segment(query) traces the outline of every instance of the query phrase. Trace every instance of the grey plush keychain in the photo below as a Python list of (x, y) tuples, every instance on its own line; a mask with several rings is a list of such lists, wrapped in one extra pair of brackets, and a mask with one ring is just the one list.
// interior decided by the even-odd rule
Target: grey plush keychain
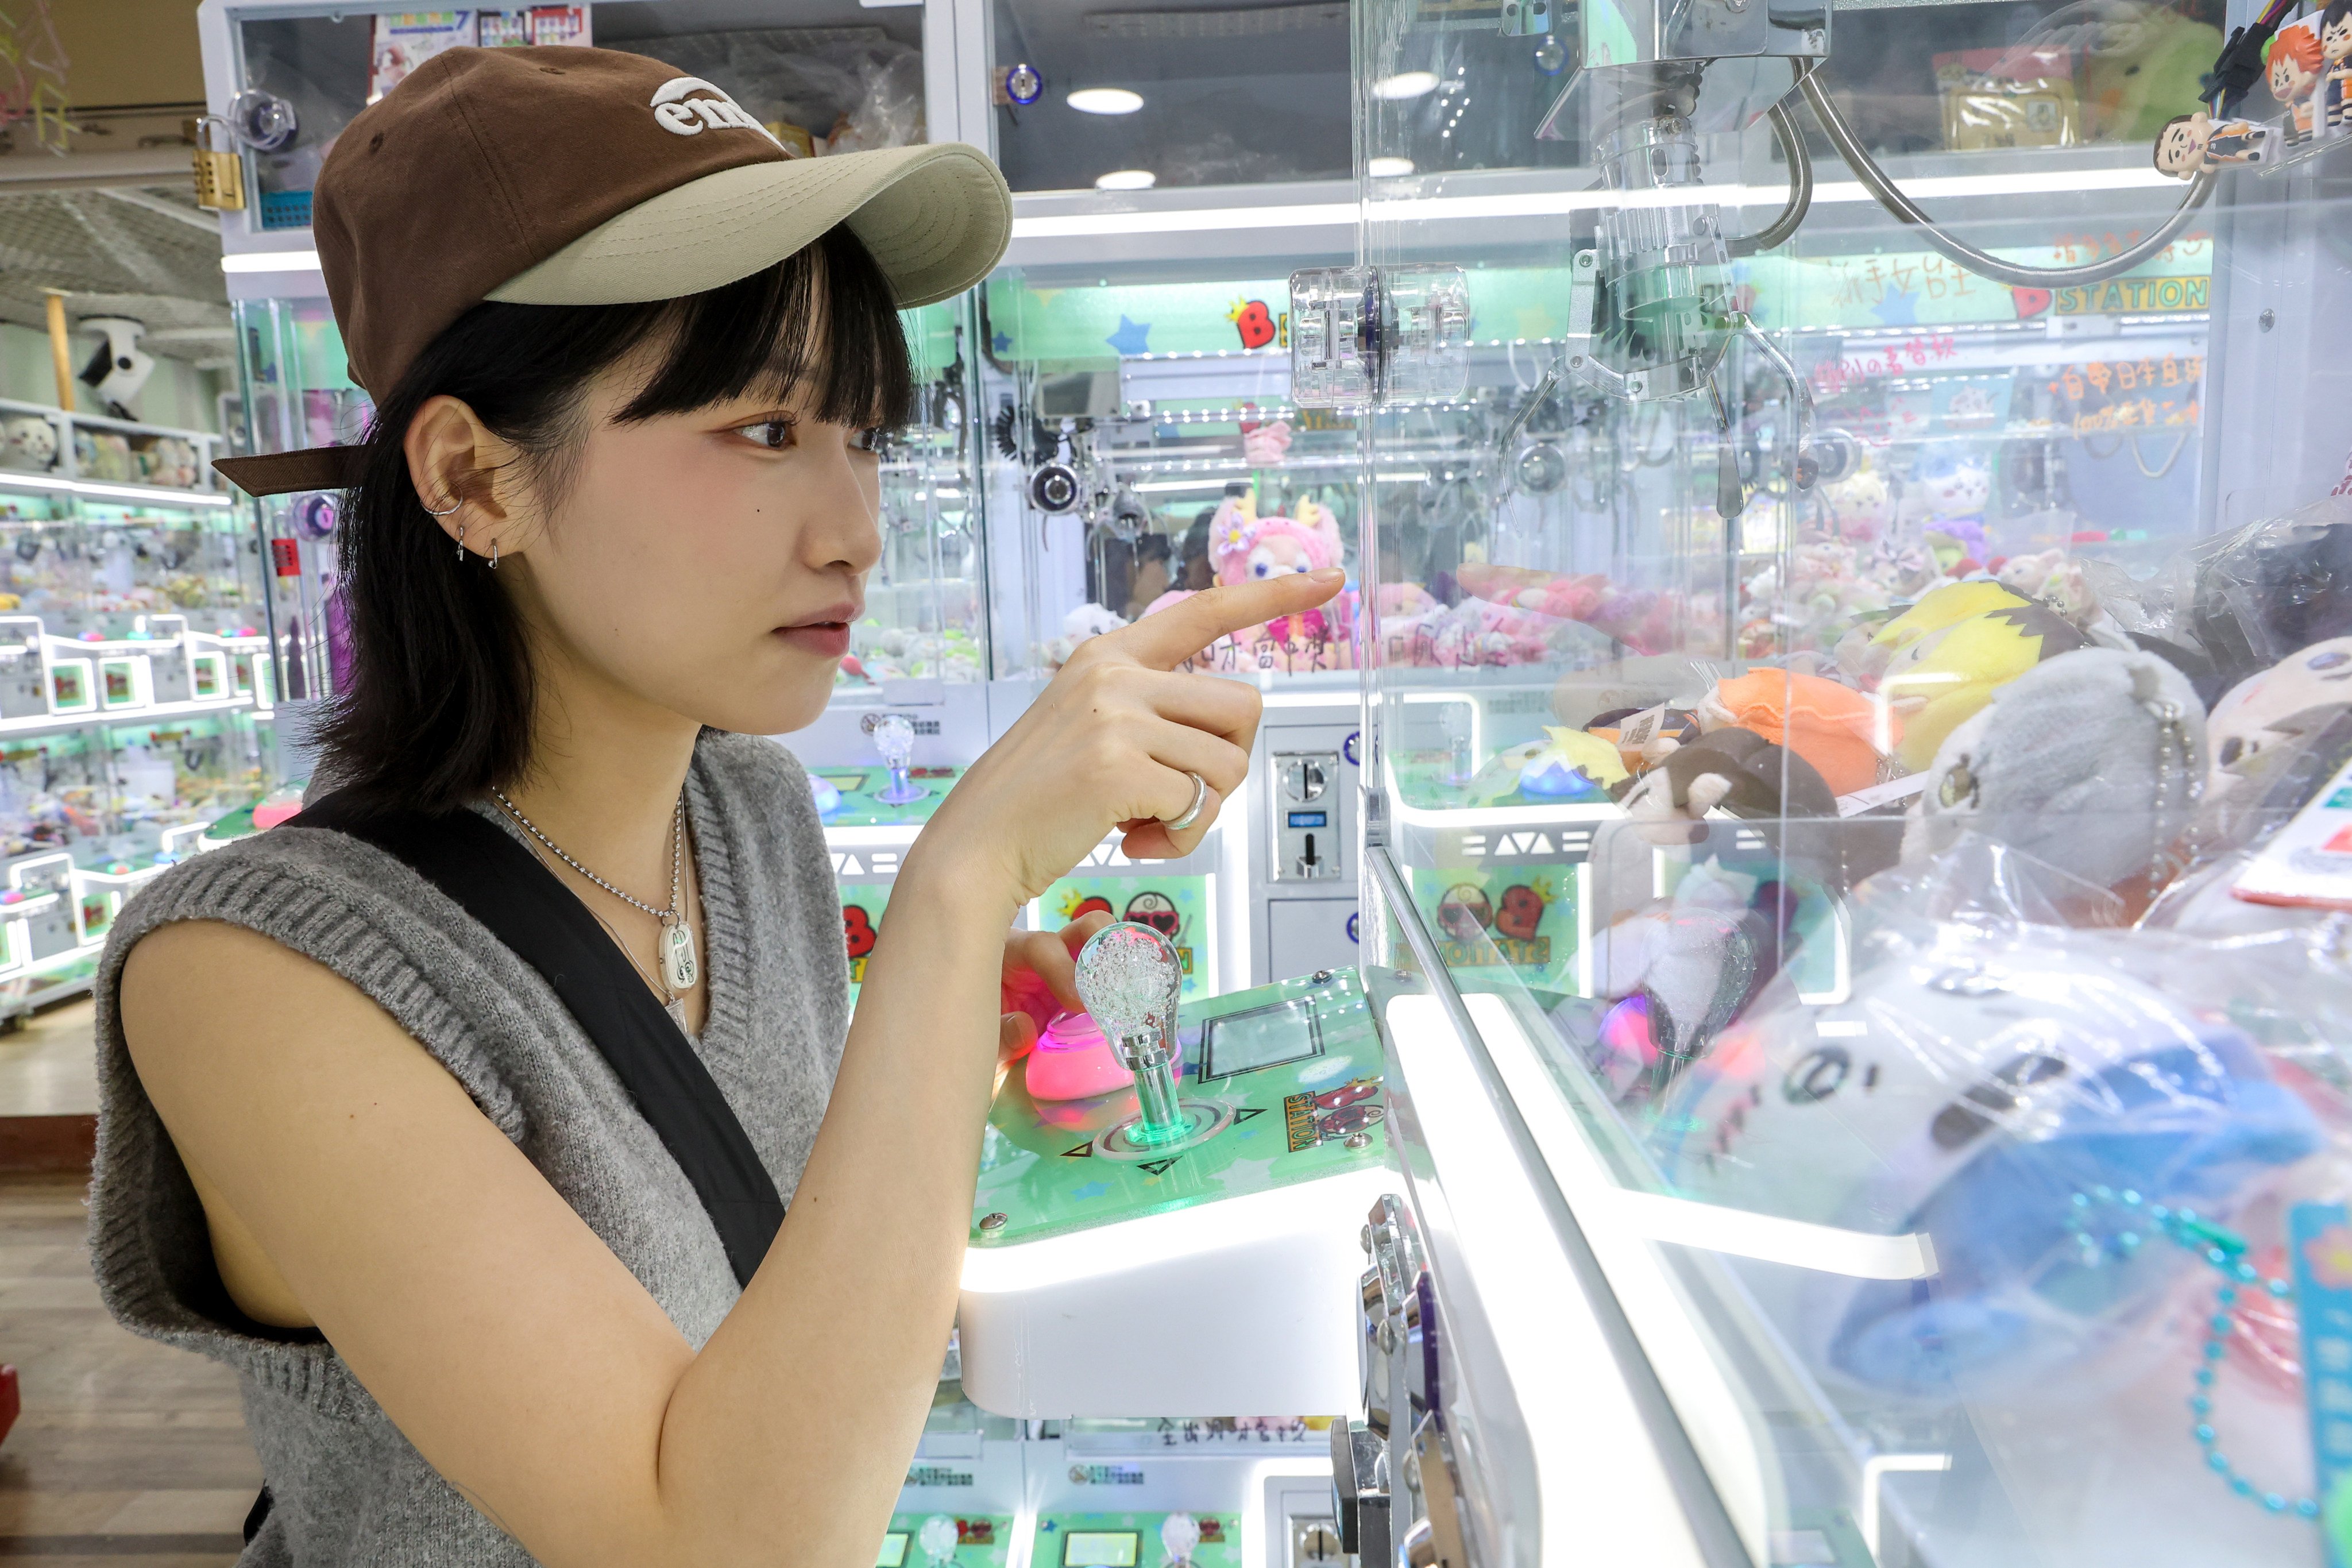
[(2208, 772), (2204, 710), (2189, 681), (2171, 665), (2150, 654), (2087, 647), (2053, 658), (1998, 689), (1986, 708), (1958, 726), (1939, 746), (1905, 833), (1904, 858), (1937, 854), (1973, 831), (2101, 887), (2114, 888), (2145, 876), (2151, 892), (2168, 872), (2163, 857), (2190, 823)]

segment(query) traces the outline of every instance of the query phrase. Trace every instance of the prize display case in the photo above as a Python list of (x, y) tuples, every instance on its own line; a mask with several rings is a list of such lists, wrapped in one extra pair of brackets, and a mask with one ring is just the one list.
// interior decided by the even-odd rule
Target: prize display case
[(271, 752), (272, 705), (257, 545), (207, 465), (221, 443), (215, 435), (27, 404), (0, 404), (0, 1014), (13, 1016), (85, 987), (106, 931), (126, 892), (189, 852), (210, 824), (257, 792)]
[(1485, 1563), (1607, 1556), (1707, 1564), (2339, 1563), (2352, 1540), (2347, 1120), (2342, 910), (2352, 906), (2352, 380), (2351, 154), (2335, 87), (2352, 20), (2288, 6), (1504, 4), (1499, 13), (1373, 0), (1355, 18), (1362, 240), (1357, 265), (1293, 278), (1291, 400), (1361, 431), (1367, 983), (1388, 1036), (1410, 1213), (1386, 1254), (1433, 1281), (1433, 1384), (1390, 1417), (1393, 1511)]

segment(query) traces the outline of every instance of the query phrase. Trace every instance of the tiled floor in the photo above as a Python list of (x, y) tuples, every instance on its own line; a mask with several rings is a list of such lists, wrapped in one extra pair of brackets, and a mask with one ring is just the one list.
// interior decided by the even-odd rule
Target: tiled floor
[(90, 1115), (97, 1111), (92, 1005), (87, 998), (49, 1008), (26, 1019), (19, 1030), (0, 1036), (0, 1116)]
[(88, 1261), (81, 1181), (70, 1178), (0, 1178), (0, 1359), (19, 1368), (24, 1410), (0, 1449), (0, 1560), (12, 1568), (84, 1568), (98, 1560), (118, 1568), (222, 1568), (237, 1555), (240, 1526), (260, 1484), (259, 1467), (245, 1435), (235, 1379), (226, 1371), (192, 1354), (140, 1340), (116, 1326), (100, 1305)]

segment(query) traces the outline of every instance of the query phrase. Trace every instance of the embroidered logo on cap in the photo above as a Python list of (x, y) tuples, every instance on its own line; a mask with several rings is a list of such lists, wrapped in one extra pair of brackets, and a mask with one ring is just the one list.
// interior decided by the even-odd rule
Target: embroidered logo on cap
[[(781, 145), (774, 135), (740, 106), (725, 91), (704, 79), (683, 77), (666, 81), (649, 100), (656, 120), (665, 130), (681, 136), (694, 136), (708, 129), (744, 129), (752, 131)], [(701, 92), (711, 96), (688, 98), (689, 92)]]

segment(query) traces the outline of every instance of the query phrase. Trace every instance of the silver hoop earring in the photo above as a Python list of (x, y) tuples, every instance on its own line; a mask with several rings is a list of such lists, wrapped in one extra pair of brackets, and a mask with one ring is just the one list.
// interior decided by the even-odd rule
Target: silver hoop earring
[(453, 499), (447, 507), (436, 510), (428, 507), (424, 508), (429, 514), (437, 517), (446, 516), (455, 511), (463, 504), (462, 497)]
[(490, 569), (496, 571), (499, 562), (499, 545), (498, 541), (494, 539), (492, 550), (488, 563)]

